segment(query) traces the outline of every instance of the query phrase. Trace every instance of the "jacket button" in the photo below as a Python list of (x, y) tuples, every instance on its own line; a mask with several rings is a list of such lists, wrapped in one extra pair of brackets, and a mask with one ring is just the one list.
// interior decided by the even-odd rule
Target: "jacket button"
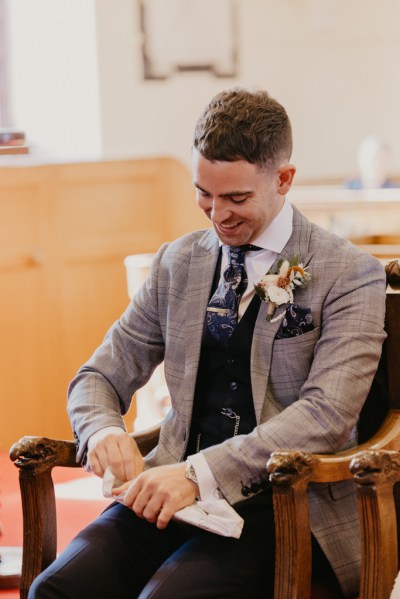
[(233, 357), (229, 356), (227, 359), (227, 364), (229, 365), (233, 365), (235, 363), (235, 359)]
[(251, 491), (250, 487), (246, 486), (243, 486), (241, 491), (243, 496), (248, 497), (250, 494), (251, 496)]
[(236, 381), (232, 381), (231, 383), (230, 381), (229, 387), (232, 391), (236, 391), (238, 388), (238, 383)]

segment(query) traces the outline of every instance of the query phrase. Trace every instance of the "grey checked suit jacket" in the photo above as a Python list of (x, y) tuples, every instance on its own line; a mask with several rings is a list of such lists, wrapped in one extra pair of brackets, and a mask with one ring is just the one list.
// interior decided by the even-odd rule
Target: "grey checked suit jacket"
[[(242, 485), (260, 478), (271, 451), (293, 449), (324, 453), (334, 452), (356, 443), (356, 423), (376, 370), (384, 338), (385, 276), (380, 263), (350, 243), (324, 231), (309, 221), (294, 207), (293, 232), (282, 253), (286, 258), (298, 254), (312, 276), (308, 287), (295, 291), (295, 302), (312, 310), (315, 329), (297, 337), (274, 339), (280, 324), (266, 321), (266, 305), (262, 303), (255, 326), (251, 354), (251, 372), (254, 403), (258, 425), (251, 434), (237, 436), (203, 452), (223, 494), (232, 505), (243, 500)], [(123, 426), (120, 413), (127, 411), (134, 392), (147, 382), (156, 365), (164, 360), (165, 375), (172, 399), (172, 407), (163, 426), (158, 447), (148, 458), (148, 467), (182, 461), (188, 437), (205, 314), (219, 251), (216, 234), (210, 229), (189, 234), (171, 243), (163, 245), (155, 258), (149, 278), (120, 319), (112, 326), (103, 343), (78, 373), (70, 386), (68, 405), (72, 426), (79, 443), (78, 459), (82, 459), (89, 436), (99, 429), (111, 425)], [(335, 570), (344, 591), (349, 594), (357, 591), (359, 571), (360, 547), (355, 495), (351, 481), (330, 485), (314, 485), (310, 492), (312, 530)]]

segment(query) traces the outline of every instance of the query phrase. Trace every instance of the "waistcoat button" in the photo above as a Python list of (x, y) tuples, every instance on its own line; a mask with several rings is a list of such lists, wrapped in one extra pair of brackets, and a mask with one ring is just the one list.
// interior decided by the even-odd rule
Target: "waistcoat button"
[(231, 383), (230, 381), (229, 387), (232, 391), (236, 391), (238, 388), (238, 383), (236, 381), (232, 381)]
[(246, 486), (243, 486), (241, 491), (243, 496), (247, 497), (252, 493), (250, 487)]

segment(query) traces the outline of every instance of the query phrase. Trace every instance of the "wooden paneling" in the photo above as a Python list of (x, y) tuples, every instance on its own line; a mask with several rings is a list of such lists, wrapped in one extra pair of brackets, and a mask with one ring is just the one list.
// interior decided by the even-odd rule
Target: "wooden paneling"
[(162, 243), (196, 228), (207, 226), (207, 221), (197, 208), (189, 172), (180, 164), (169, 158), (8, 168), (0, 168), (0, 274), (1, 280), (0, 303), (0, 449), (5, 450), (20, 436), (29, 434), (71, 439), (71, 431), (66, 412), (66, 394), (68, 382), (101, 341), (107, 329), (119, 316), (129, 302), (124, 262), (125, 256), (136, 253), (155, 252)]
[(42, 224), (40, 215), (45, 207), (40, 172), (25, 172), (16, 180), (7, 169), (1, 179), (2, 191), (0, 205), (0, 274), (1, 278), (0, 297), (1, 340), (0, 349), (0, 391), (1, 421), (0, 447), (4, 450), (11, 421), (16, 424), (20, 430), (30, 430), (31, 423), (41, 428), (41, 413), (33, 414), (25, 409), (25, 405), (43, 394), (43, 367), (44, 325), (43, 292), (45, 276), (42, 258), (44, 249)]

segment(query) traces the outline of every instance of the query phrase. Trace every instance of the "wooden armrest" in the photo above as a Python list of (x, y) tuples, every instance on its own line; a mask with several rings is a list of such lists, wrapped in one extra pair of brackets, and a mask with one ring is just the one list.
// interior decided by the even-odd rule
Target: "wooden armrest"
[(350, 468), (352, 461), (360, 452), (371, 450), (375, 451), (384, 450), (395, 450), (400, 449), (400, 409), (391, 409), (386, 416), (379, 430), (367, 441), (351, 449), (333, 454), (313, 454), (315, 460), (311, 480), (313, 482), (336, 482), (342, 480), (350, 479), (352, 475)]
[(150, 427), (136, 432), (131, 435), (135, 440), (143, 456), (147, 455), (153, 448), (157, 445), (160, 433), (162, 421)]
[(11, 447), (9, 452), (10, 458), (21, 471), (29, 471), (34, 470), (38, 473), (51, 469), (56, 466), (73, 467), (78, 467), (81, 465), (76, 462), (76, 444), (72, 441), (51, 439), (44, 437), (27, 436), (22, 438)]
[[(19, 469), (19, 477), (23, 515), (23, 560), (20, 587), (21, 599), (26, 599), (31, 584), (35, 577), (55, 559), (57, 546), (56, 513), (56, 506), (52, 472), (53, 467), (80, 467), (76, 460), (76, 446), (74, 441), (49, 439), (44, 437), (27, 437), (21, 439), (10, 448), (10, 458)], [(160, 423), (150, 428), (132, 434), (142, 454), (146, 455), (158, 442)]]
[[(41, 471), (52, 468), (56, 466), (63, 467), (78, 467), (81, 465), (76, 462), (76, 446), (74, 441), (53, 439), (43, 437), (25, 436), (12, 446), (9, 453), (11, 459), (18, 468), (23, 469)], [(145, 455), (155, 447), (158, 441), (161, 426), (161, 422), (151, 427), (131, 434), (132, 438), (134, 438), (142, 454)]]
[(274, 599), (309, 599), (311, 592), (311, 533), (307, 493), (307, 487), (310, 482), (321, 483), (336, 482), (353, 478), (350, 468), (361, 451), (400, 450), (400, 410), (390, 410), (379, 430), (370, 440), (349, 450), (327, 455), (296, 451), (274, 452), (268, 461), (267, 468), (273, 489), (276, 547), (275, 588)]

